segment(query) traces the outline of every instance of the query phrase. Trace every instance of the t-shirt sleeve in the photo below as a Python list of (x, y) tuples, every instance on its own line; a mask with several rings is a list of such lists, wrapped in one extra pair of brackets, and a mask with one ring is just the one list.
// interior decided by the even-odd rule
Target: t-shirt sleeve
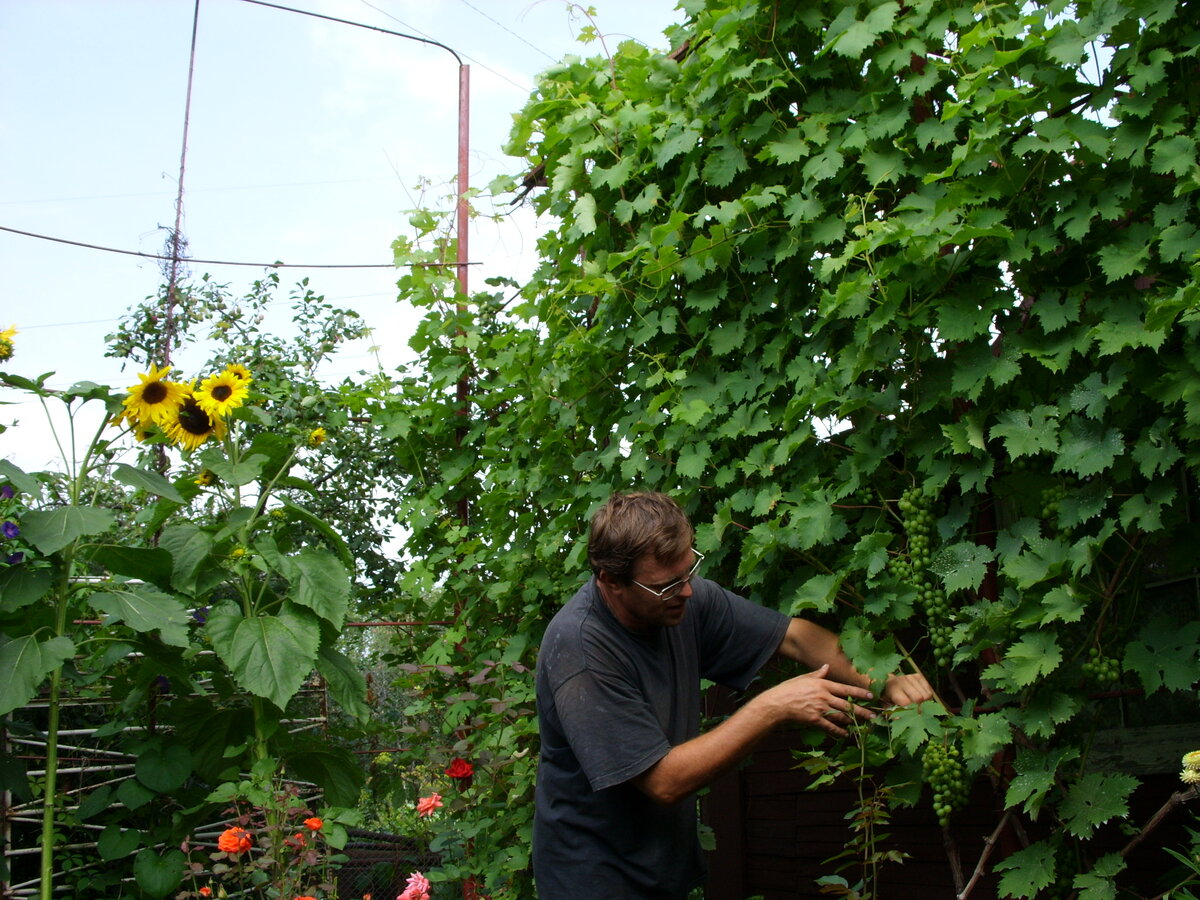
[(698, 595), (703, 590), (700, 623), (701, 671), (703, 677), (736, 690), (744, 690), (760, 669), (777, 650), (786, 632), (791, 617), (759, 605), (726, 590), (712, 581), (694, 581)]
[(647, 770), (670, 751), (670, 744), (650, 705), (633, 683), (616, 670), (594, 665), (579, 670), (554, 690), (554, 702), (563, 732), (593, 790), (597, 791), (625, 782)]

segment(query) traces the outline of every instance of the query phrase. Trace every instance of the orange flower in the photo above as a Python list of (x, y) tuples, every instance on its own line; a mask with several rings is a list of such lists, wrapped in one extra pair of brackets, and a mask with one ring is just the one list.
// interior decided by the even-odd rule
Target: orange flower
[(322, 829), (323, 825), (323, 820), (316, 816), (305, 819), (303, 824), (311, 831), (317, 831)]
[(443, 805), (441, 795), (436, 792), (427, 797), (419, 798), (417, 805), (417, 810), (419, 817), (423, 817), (431, 815), (435, 810)]
[(295, 900), (317, 900), (317, 898), (306, 895), (298, 896), (293, 899)]
[(236, 855), (249, 850), (252, 845), (251, 835), (244, 829), (237, 827), (232, 827), (225, 830), (218, 839), (218, 849), (232, 855)]
[(211, 888), (207, 885), (200, 888), (198, 892), (200, 896), (207, 898), (212, 896), (213, 892)]

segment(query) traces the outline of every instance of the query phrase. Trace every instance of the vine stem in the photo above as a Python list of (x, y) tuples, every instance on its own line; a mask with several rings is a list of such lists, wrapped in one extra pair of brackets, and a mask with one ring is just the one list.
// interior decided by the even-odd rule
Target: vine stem
[(1195, 799), (1198, 795), (1197, 787), (1191, 787), (1185, 790), (1173, 793), (1167, 800), (1120, 852), (1120, 857), (1124, 859), (1159, 826), (1175, 807)]
[(1012, 816), (1011, 810), (1006, 810), (1000, 821), (994, 830), (984, 841), (984, 848), (976, 865), (970, 879), (957, 895), (957, 900), (965, 900), (973, 890), (983, 873), (987, 862), (998, 841), (999, 836), (1007, 825)]

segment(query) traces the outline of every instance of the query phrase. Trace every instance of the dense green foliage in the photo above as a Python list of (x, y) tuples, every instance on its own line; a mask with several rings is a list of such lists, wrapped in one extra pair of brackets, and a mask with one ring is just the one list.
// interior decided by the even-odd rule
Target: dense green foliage
[[(695, 519), (707, 573), (763, 603), (843, 628), (851, 657), (876, 674), (915, 662), (936, 681), (946, 708), (894, 717), (889, 751), (916, 760), (931, 740), (960, 748), (966, 773), (992, 775), (1003, 807), (1038, 827), (1029, 846), (1004, 863), (1003, 894), (1029, 897), (1056, 881), (1110, 897), (1123, 863), (1088, 850), (1097, 828), (1124, 815), (1136, 778), (1088, 766), (1088, 734), (1114, 711), (1084, 676), (1095, 671), (1128, 692), (1177, 699), (1177, 714), (1195, 716), (1200, 615), (1145, 591), (1147, 580), (1192, 574), (1198, 536), (1193, 495), (1200, 452), (1198, 121), (1196, 5), (1158, 0), (1015, 4), (683, 0), (688, 21), (674, 32), (671, 56), (624, 43), (611, 59), (567, 60), (545, 73), (514, 127), (511, 151), (544, 168), (547, 187), (531, 200), (557, 223), (539, 241), (540, 266), (528, 284), (462, 297), (446, 269), (409, 267), (401, 293), (431, 310), (415, 342), (422, 363), (375, 415), (415, 474), (403, 497), (413, 595), (438, 585), (460, 624), (437, 652), (469, 673), (498, 658), (529, 664), (543, 625), (585, 575), (581, 540), (589, 512), (613, 490), (645, 487), (673, 492)], [(459, 820), (492, 824), (474, 862), (493, 887), (521, 892), (534, 736), (480, 699), (473, 714), (483, 729), (508, 727), (509, 774)], [(428, 211), (413, 218), (425, 240), (397, 241), (398, 262), (450, 262), (453, 249)]]

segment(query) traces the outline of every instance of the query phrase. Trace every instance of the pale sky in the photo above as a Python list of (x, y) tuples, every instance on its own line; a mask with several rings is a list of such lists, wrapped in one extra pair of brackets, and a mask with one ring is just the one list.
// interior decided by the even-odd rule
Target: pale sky
[[(448, 191), (457, 166), (458, 66), (450, 52), (415, 41), (235, 0), (200, 0), (186, 160), (183, 228), (192, 259), (321, 264), (390, 263), (392, 241), (404, 228), (420, 177), (431, 179), (436, 196)], [(120, 250), (161, 254), (167, 227), (174, 225), (195, 0), (0, 0), (0, 227)], [(496, 174), (523, 172), (521, 162), (500, 150), (539, 73), (565, 55), (600, 56), (602, 47), (575, 40), (584, 20), (576, 4), (550, 0), (281, 0), (279, 4), (438, 41), (454, 49), (470, 68), (470, 183), (482, 189)], [(136, 371), (104, 356), (106, 336), (129, 307), (155, 292), (163, 277), (155, 260), (56, 243), (0, 230), (0, 328), (17, 325), (16, 354), (6, 370), (30, 377), (54, 371), (50, 385), (61, 389), (81, 379), (123, 387), (137, 382)], [(395, 303), (395, 269), (283, 269), (279, 273), (285, 286), (305, 276), (329, 301), (358, 310), (372, 328), (386, 366), (405, 359), (413, 314)], [(482, 289), (489, 273), (522, 278), (530, 269), (539, 224), (526, 208), (497, 225), (480, 222), (470, 235), (471, 287)], [(673, 0), (590, 0), (611, 48), (628, 37), (667, 50), (663, 29), (682, 20)], [(21, 424), (0, 436), (0, 455), (29, 470), (57, 466), (37, 406), (0, 406), (0, 422)], [(207, 272), (240, 295), (264, 269), (191, 264), (193, 277)], [(368, 342), (348, 348), (325, 375), (337, 378), (374, 365)]]

